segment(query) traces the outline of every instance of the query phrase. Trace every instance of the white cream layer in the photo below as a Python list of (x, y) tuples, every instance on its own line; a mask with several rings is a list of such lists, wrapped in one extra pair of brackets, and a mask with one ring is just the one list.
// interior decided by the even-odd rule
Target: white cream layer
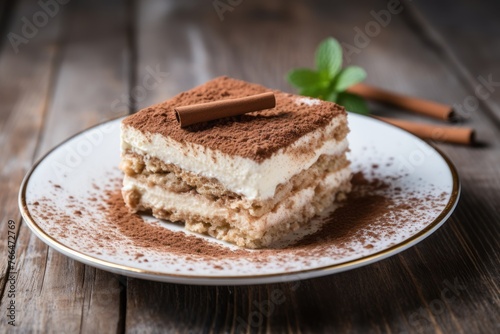
[[(347, 138), (339, 142), (334, 139), (325, 141), (321, 147), (314, 151), (308, 150), (314, 142), (318, 141), (323, 133), (332, 131), (340, 125), (339, 118), (335, 118), (325, 127), (314, 131), (300, 138), (287, 148), (283, 148), (274, 153), (271, 157), (261, 162), (257, 162), (251, 159), (238, 156), (232, 156), (216, 150), (212, 150), (198, 144), (188, 143), (182, 144), (170, 138), (157, 134), (144, 134), (140, 131), (132, 127), (122, 125), (121, 131), (121, 146), (122, 152), (129, 150), (141, 155), (147, 155), (158, 158), (168, 164), (173, 164), (184, 170), (209, 178), (215, 178), (226, 188), (231, 191), (244, 196), (251, 200), (256, 199), (264, 200), (274, 196), (277, 185), (288, 182), (295, 175), (308, 168), (315, 163), (320, 155), (341, 155), (347, 150), (348, 146)], [(308, 153), (300, 154), (287, 153), (304, 147)]]

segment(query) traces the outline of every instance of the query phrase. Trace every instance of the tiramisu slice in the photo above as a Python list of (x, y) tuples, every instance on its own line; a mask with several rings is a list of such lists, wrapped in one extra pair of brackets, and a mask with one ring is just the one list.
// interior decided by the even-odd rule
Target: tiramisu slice
[[(345, 110), (336, 104), (268, 89), (262, 86), (224, 77), (219, 77), (191, 90), (182, 93), (169, 100), (145, 109), (125, 119), (122, 124), (121, 140), (122, 158), (121, 168), (125, 174), (122, 193), (126, 204), (132, 211), (150, 211), (156, 217), (184, 223), (187, 230), (207, 234), (243, 247), (256, 248), (269, 246), (285, 235), (308, 223), (311, 218), (338, 200), (342, 200), (350, 189), (351, 173), (346, 155), (348, 145), (346, 137), (348, 130)], [(266, 92), (275, 92), (276, 108), (200, 123), (182, 129), (178, 124), (174, 110), (175, 107), (249, 96)]]

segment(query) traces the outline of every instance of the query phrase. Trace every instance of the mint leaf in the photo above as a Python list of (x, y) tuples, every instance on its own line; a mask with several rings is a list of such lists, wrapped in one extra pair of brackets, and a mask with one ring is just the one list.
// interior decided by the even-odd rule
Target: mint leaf
[(305, 96), (316, 98), (323, 98), (325, 94), (324, 90), (326, 90), (322, 87), (304, 87), (306, 88), (302, 88), (299, 90), (299, 94)]
[(341, 92), (353, 85), (363, 81), (366, 77), (366, 71), (360, 67), (356, 66), (350, 66), (341, 70), (336, 78), (334, 86), (334, 91)]
[(290, 84), (299, 88), (302, 88), (314, 86), (319, 86), (323, 80), (321, 76), (318, 72), (308, 69), (303, 68), (299, 68), (291, 71), (287, 75), (287, 79)]
[(335, 91), (331, 91), (330, 93), (326, 95), (325, 100), (328, 101), (333, 102), (337, 102), (337, 101), (339, 94)]
[(346, 107), (347, 110), (362, 114), (368, 114), (369, 112), (366, 102), (361, 97), (351, 94), (345, 92), (349, 87), (363, 81), (366, 77), (366, 73), (362, 68), (355, 66), (350, 66), (342, 69), (342, 48), (338, 41), (333, 38), (327, 38), (320, 43), (315, 53), (316, 71), (302, 68), (290, 71), (287, 76), (288, 82), (299, 89), (299, 94), (310, 97), (322, 99), (328, 101), (335, 102)]
[(364, 114), (365, 115), (369, 114), (369, 110), (367, 105), (363, 98), (360, 97), (356, 95), (348, 93), (339, 93), (337, 103), (343, 106), (349, 111), (360, 114)]
[(319, 45), (316, 51), (315, 57), (316, 67), (319, 72), (323, 72), (327, 74), (328, 78), (333, 79), (338, 72), (341, 68), (342, 64), (342, 48), (338, 42), (333, 38), (327, 38)]

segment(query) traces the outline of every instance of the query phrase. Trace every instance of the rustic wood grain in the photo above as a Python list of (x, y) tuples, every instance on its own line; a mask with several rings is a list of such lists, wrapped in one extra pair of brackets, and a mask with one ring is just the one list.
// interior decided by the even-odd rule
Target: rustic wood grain
[[(10, 26), (11, 20), (13, 17), (13, 13), (14, 9), (15, 1), (4, 0), (0, 0), (0, 35), (3, 36), (7, 36), (8, 30)], [(0, 43), (0, 48), (4, 45), (3, 40), (2, 38), (2, 43)]]
[[(99, 1), (75, 2), (68, 4), (56, 15), (46, 28), (57, 23), (58, 27), (52, 40), (42, 35), (37, 36), (32, 40), (38, 46), (30, 50), (21, 49), (17, 58), (27, 57), (32, 63), (19, 64), (31, 70), (37, 70), (43, 74), (52, 70), (49, 90), (37, 86), (47, 75), (13, 81), (23, 86), (20, 93), (37, 95), (43, 93), (43, 105), (36, 100), (34, 107), (28, 108), (25, 103), (12, 110), (10, 116), (12, 125), (25, 122), (24, 127), (13, 128), (17, 137), (30, 134), (26, 131), (35, 127), (33, 138), (25, 136), (30, 146), (36, 143), (37, 130), (43, 129), (35, 154), (37, 158), (52, 147), (76, 132), (102, 121), (129, 112), (126, 106), (112, 107), (113, 101), (128, 92), (128, 75), (126, 26), (127, 22), (126, 4), (122, 1), (109, 1), (104, 4)], [(25, 332), (117, 332), (123, 326), (121, 306), (124, 288), (120, 277), (76, 262), (50, 249), (33, 235), (26, 226), (21, 225), (16, 251), (19, 260), (16, 302), (20, 311), (17, 316), (18, 328)], [(11, 177), (23, 172), (15, 161), (11, 160)], [(41, 48), (44, 52), (38, 58), (30, 58), (31, 52)], [(55, 61), (50, 67), (43, 54), (55, 56)], [(24, 71), (17, 66), (11, 69), (10, 81), (16, 78), (16, 70)], [(28, 147), (29, 160), (22, 164), (27, 165), (32, 164), (33, 152)], [(17, 183), (8, 199), (15, 202)], [(19, 9), (19, 16), (30, 15), (24, 7)], [(6, 305), (9, 301), (4, 293), (2, 305)], [(5, 152), (10, 156), (17, 156), (12, 152)], [(42, 123), (39, 115), (44, 110)], [(40, 10), (36, 5), (29, 9)], [(13, 211), (16, 205), (12, 203), (10, 207)], [(17, 138), (10, 138), (14, 145)]]
[[(10, 292), (10, 284), (6, 285), (10, 271), (7, 262), (7, 253), (13, 245), (8, 243), (8, 221), (12, 219), (15, 223), (17, 236), (19, 239), (20, 215), (17, 206), (17, 193), (22, 179), (32, 164), (34, 156), (38, 146), (38, 139), (41, 134), (54, 72), (57, 49), (51, 42), (55, 40), (58, 31), (57, 26), (58, 22), (54, 22), (53, 26), (39, 33), (38, 38), (23, 46), (20, 53), (16, 53), (7, 39), (2, 39), (0, 58), (0, 155), (0, 194), (1, 220), (0, 231), (2, 238), (0, 245), (0, 253), (3, 259), (0, 263), (0, 295), (2, 299), (0, 307), (6, 309)], [(12, 23), (5, 31), (9, 32), (20, 33), (22, 24), (20, 20), (24, 13), (30, 13), (36, 10), (36, 6), (26, 0), (17, 5), (18, 10), (12, 14), (10, 19)], [(23, 255), (16, 253), (14, 269), (19, 270)], [(0, 329), (7, 325), (7, 318), (3, 316), (0, 322)], [(25, 271), (28, 277), (32, 269)], [(19, 312), (22, 306), (18, 304), (17, 308)], [(37, 256), (36, 251), (29, 256)]]
[[(20, 332), (121, 332), (144, 333), (182, 332), (232, 333), (247, 332), (302, 332), (491, 333), (498, 332), (500, 259), (499, 244), (500, 160), (497, 116), (499, 97), (497, 92), (466, 115), (462, 122), (477, 129), (482, 145), (474, 148), (437, 144), (457, 164), (463, 185), (461, 202), (452, 217), (440, 230), (418, 245), (398, 255), (372, 265), (336, 275), (288, 283), (234, 287), (228, 286), (212, 287), (169, 284), (120, 277), (80, 264), (49, 249), (22, 224), (16, 249), (20, 274), (17, 284)], [(320, 40), (331, 35), (353, 45), (357, 27), (361, 28), (374, 19), (370, 12), (387, 9), (385, 1), (361, 1), (352, 6), (324, 1), (243, 1), (220, 20), (211, 1), (115, 1), (73, 1), (15, 55), (5, 39), (0, 50), (0, 156), (9, 158), (0, 160), (0, 203), (2, 207), (0, 233), (6, 236), (7, 220), (14, 219), (20, 227), (16, 195), (21, 178), (35, 158), (75, 132), (101, 121), (160, 101), (218, 75), (228, 75), (292, 92), (283, 78), (288, 69), (299, 66), (312, 67), (314, 49)], [(349, 62), (363, 66), (368, 72), (368, 83), (398, 92), (451, 104), (461, 103), (474, 93), (475, 85), (469, 78), (491, 73), (497, 78), (496, 22), (489, 23), (495, 14), (464, 1), (454, 2), (451, 14), (443, 22), (443, 7), (429, 1), (406, 7), (358, 53), (352, 56)], [(37, 2), (22, 1), (16, 5), (7, 30), (19, 29), (21, 17), (39, 10)], [(371, 110), (380, 115), (437, 122), (375, 104)], [(4, 290), (8, 271), (4, 261), (0, 266), (1, 309), (9, 302)], [(464, 12), (471, 13), (472, 31), (455, 32), (469, 17)], [(152, 72), (157, 80), (154, 87), (142, 83)], [(469, 49), (459, 45), (462, 37), (473, 45)], [(0, 254), (7, 254), (7, 243), (1, 243)], [(6, 318), (0, 318), (0, 333), (4, 327)]]
[[(436, 47), (454, 68), (456, 73), (463, 79), (464, 83), (483, 106), (485, 112), (489, 112), (500, 124), (500, 68), (497, 63), (500, 58), (500, 42), (498, 38), (500, 34), (500, 22), (497, 17), (500, 10), (500, 3), (492, 1), (476, 1), (472, 2), (466, 1), (454, 2), (446, 0), (437, 2), (429, 1), (414, 3), (411, 13), (414, 21), (432, 40)], [(485, 81), (490, 81), (490, 85), (484, 85)], [(446, 12), (445, 16), (439, 14)]]

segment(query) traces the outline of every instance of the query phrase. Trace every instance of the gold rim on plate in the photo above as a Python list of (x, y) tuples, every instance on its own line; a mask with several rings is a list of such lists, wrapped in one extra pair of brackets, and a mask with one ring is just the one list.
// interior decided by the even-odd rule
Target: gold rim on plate
[[(302, 279), (318, 277), (360, 267), (381, 260), (405, 250), (421, 241), (438, 229), (450, 216), (457, 204), (460, 193), (460, 183), (456, 168), (451, 161), (440, 149), (403, 129), (368, 116), (360, 117), (368, 117), (372, 120), (397, 129), (412, 136), (417, 140), (428, 145), (438, 153), (446, 163), (452, 176), (452, 189), (449, 200), (443, 210), (432, 222), (419, 232), (399, 243), (376, 253), (359, 258), (331, 265), (301, 270), (269, 274), (234, 276), (215, 276), (183, 275), (146, 270), (118, 264), (97, 258), (83, 253), (65, 245), (55, 239), (45, 232), (36, 222), (30, 214), (26, 201), (26, 189), (31, 176), (39, 164), (43, 161), (54, 151), (69, 141), (85, 132), (107, 123), (116, 121), (125, 116), (121, 116), (93, 126), (79, 132), (68, 138), (50, 150), (33, 165), (24, 178), (21, 185), (18, 200), (20, 211), (29, 228), (47, 245), (76, 260), (91, 266), (128, 276), (165, 282), (174, 282), (181, 283), (184, 279), (186, 284), (196, 284), (207, 285), (207, 281), (216, 286), (217, 281), (224, 280), (230, 284), (244, 285), (249, 284), (259, 284), (259, 280), (267, 280), (260, 283), (284, 282)], [(200, 279), (206, 281), (197, 283)], [(272, 279), (281, 277), (282, 280)]]

